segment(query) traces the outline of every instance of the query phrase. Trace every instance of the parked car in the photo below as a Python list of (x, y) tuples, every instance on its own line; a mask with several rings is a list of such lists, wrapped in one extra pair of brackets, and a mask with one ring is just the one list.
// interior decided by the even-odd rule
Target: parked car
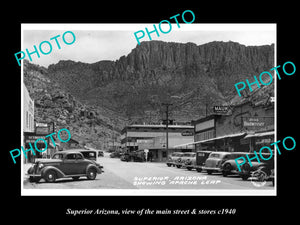
[(171, 166), (175, 166), (175, 163), (178, 159), (179, 158), (183, 155), (183, 152), (173, 152), (168, 158), (166, 163), (168, 167), (169, 165), (169, 167)]
[[(221, 166), (221, 171), (224, 177), (231, 174), (235, 174), (237, 170), (237, 164), (235, 160), (236, 159), (240, 157), (242, 157), (246, 158), (247, 153), (251, 158), (251, 154), (247, 152), (232, 152), (230, 157), (231, 159), (225, 161)], [(239, 159), (238, 162), (244, 161), (243, 160), (243, 159)]]
[(174, 163), (177, 168), (181, 168), (181, 167), (185, 166), (185, 162), (188, 160), (190, 160), (196, 157), (196, 153), (194, 152), (185, 152), (174, 162), (176, 163)]
[(195, 157), (191, 159), (188, 159), (185, 163), (186, 168), (189, 170), (195, 169), (198, 171), (196, 172), (201, 172), (202, 170), (203, 165), (204, 167), (205, 162), (209, 155), (212, 151), (197, 151)]
[(121, 162), (122, 161), (126, 161), (127, 162), (132, 160), (132, 158), (130, 154), (126, 152), (127, 153), (122, 153), (120, 157)]
[(98, 150), (98, 157), (104, 157), (104, 152), (102, 150)]
[(94, 180), (99, 172), (100, 175), (103, 171), (103, 167), (94, 161), (84, 158), (83, 154), (78, 151), (74, 151), (68, 150), (70, 151), (62, 151), (55, 153), (51, 159), (37, 159), (33, 166), (28, 169), (27, 173), (30, 182), (39, 182), (43, 178), (47, 182), (54, 182), (60, 178), (66, 178), (70, 177), (76, 180), (83, 176), (87, 177), (87, 179)]
[(221, 172), (222, 170), (222, 165), (226, 160), (231, 159), (232, 159), (231, 157), (232, 153), (230, 152), (211, 152), (208, 158), (206, 159), (205, 164), (202, 168), (202, 169), (206, 170), (208, 174), (212, 174), (214, 172)]
[[(251, 161), (252, 166), (250, 166), (249, 162), (247, 162), (241, 166), (241, 171), (236, 170), (236, 174), (237, 172), (243, 180), (247, 180), (250, 176), (251, 178), (252, 173), (258, 170), (260, 170), (264, 172), (268, 177), (272, 177), (272, 169), (274, 169), (274, 158), (272, 158), (266, 161), (265, 161), (261, 159), (259, 163), (256, 158), (252, 160)], [(263, 154), (264, 156), (262, 157), (266, 158), (270, 157), (270, 154), (264, 153)]]
[(116, 152), (112, 152), (109, 156), (112, 158), (116, 158), (120, 157), (120, 152), (114, 151)]
[(144, 150), (139, 150), (131, 152), (129, 158), (130, 156), (131, 161), (138, 162), (142, 162), (146, 161), (145, 157), (145, 153)]
[(79, 150), (80, 154), (81, 152), (84, 157), (85, 158), (87, 159), (96, 161), (97, 159), (97, 152), (93, 150)]

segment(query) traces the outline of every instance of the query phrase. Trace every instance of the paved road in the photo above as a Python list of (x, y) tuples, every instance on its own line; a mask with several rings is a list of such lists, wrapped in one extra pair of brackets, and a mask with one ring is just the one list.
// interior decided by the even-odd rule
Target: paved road
[(83, 177), (78, 181), (74, 181), (71, 179), (65, 179), (57, 180), (56, 183), (46, 183), (43, 179), (38, 183), (34, 183), (24, 182), (24, 189), (73, 189), (87, 189), (85, 188), (94, 189), (219, 189), (217, 190), (223, 189), (227, 190), (234, 189), (256, 189), (271, 190), (274, 188), (271, 182), (268, 182), (261, 187), (256, 187), (249, 181), (244, 181), (238, 176), (232, 176), (224, 177), (220, 174), (209, 175), (203, 172), (199, 173), (196, 171), (189, 171), (185, 169), (179, 169), (175, 167), (167, 167), (165, 163), (145, 162), (123, 162), (116, 158), (109, 158), (107, 154), (105, 156), (98, 159), (99, 163), (104, 166), (105, 173), (99, 174), (95, 180), (90, 181)]

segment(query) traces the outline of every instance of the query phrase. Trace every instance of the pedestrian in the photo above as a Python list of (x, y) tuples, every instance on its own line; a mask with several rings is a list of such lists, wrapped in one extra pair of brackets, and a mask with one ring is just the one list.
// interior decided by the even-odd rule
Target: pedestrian
[(151, 151), (149, 151), (148, 156), (149, 161), (152, 162), (152, 158), (153, 156)]

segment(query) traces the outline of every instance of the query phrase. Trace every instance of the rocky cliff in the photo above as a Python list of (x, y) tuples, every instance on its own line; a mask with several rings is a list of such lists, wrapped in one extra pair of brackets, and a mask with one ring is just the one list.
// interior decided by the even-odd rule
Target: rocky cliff
[(88, 106), (82, 103), (75, 97), (67, 91), (62, 88), (59, 83), (49, 79), (48, 69), (34, 65), (25, 60), (24, 63), (24, 83), (28, 90), (31, 97), (35, 103), (35, 122), (54, 122), (56, 132), (62, 128), (66, 128), (70, 130), (72, 138), (78, 141), (82, 147), (87, 144), (98, 148), (102, 148), (116, 136), (124, 125), (125, 118), (121, 117), (110, 110), (99, 107)]
[(164, 110), (160, 103), (165, 102), (173, 102), (171, 117), (179, 122), (188, 121), (199, 118), (204, 115), (206, 111), (210, 112), (212, 106), (216, 104), (230, 103), (232, 99), (236, 99), (237, 93), (234, 88), (234, 84), (259, 74), (263, 71), (268, 70), (274, 66), (274, 45), (258, 46), (246, 46), (233, 42), (213, 42), (197, 46), (193, 43), (168, 43), (160, 41), (148, 41), (136, 46), (127, 56), (122, 56), (116, 61), (102, 61), (91, 64), (69, 61), (63, 61), (49, 66), (47, 75), (50, 79), (59, 83), (66, 90), (86, 104), (105, 108), (121, 114), (132, 122), (155, 122), (162, 119)]

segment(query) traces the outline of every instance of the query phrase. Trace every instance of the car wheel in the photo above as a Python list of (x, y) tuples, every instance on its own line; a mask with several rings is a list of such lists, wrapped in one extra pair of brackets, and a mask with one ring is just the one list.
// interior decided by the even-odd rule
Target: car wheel
[(170, 167), (171, 167), (171, 164), (168, 163), (167, 166)]
[(225, 178), (228, 174), (229, 174), (232, 169), (230, 164), (225, 164), (223, 168), (223, 169), (222, 173)]
[(46, 172), (43, 178), (44, 178), (46, 182), (52, 183), (55, 182), (56, 178), (56, 172), (52, 170), (50, 170)]
[(201, 172), (202, 170), (202, 168), (197, 168), (196, 170), (197, 172)]
[(72, 179), (76, 181), (79, 180), (80, 176), (73, 176)]
[(207, 174), (211, 175), (212, 174), (212, 170), (207, 170)]
[(242, 180), (246, 180), (250, 177), (247, 175), (241, 175), (242, 179)]
[(176, 165), (177, 168), (181, 168), (181, 165)]
[(89, 168), (87, 172), (87, 178), (90, 180), (94, 180), (96, 178), (97, 174), (97, 172), (95, 168)]
[(190, 172), (192, 169), (192, 167), (187, 167), (187, 168)]

